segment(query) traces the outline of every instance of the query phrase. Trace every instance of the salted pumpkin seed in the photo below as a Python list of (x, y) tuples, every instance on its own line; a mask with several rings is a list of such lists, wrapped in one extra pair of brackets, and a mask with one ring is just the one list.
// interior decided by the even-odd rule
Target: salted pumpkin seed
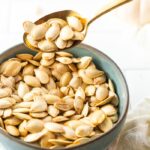
[(84, 40), (84, 34), (81, 32), (75, 31), (74, 34), (74, 38), (73, 36), (72, 40), (80, 40), (80, 41)]
[(99, 125), (99, 127), (101, 131), (106, 132), (110, 130), (113, 126), (113, 124), (110, 118), (106, 117), (104, 121)]
[(13, 113), (13, 115), (22, 120), (30, 120), (31, 118), (28, 114), (18, 113)]
[(70, 140), (74, 140), (77, 139), (77, 136), (75, 135), (75, 131), (71, 128), (67, 126), (63, 126), (64, 131), (63, 136), (68, 139)]
[(65, 86), (64, 88), (63, 85), (60, 89), (60, 90), (64, 95), (68, 95), (69, 91), (70, 88)]
[(25, 119), (19, 126), (18, 130), (19, 130), (21, 136), (23, 137), (27, 136), (28, 132), (26, 129), (27, 121)]
[(43, 129), (42, 131), (35, 133), (28, 134), (27, 136), (22, 139), (26, 142), (30, 142), (28, 143), (32, 142), (35, 142), (39, 140), (41, 137), (42, 139), (42, 135), (43, 137), (47, 132), (47, 130)]
[(26, 66), (28, 63), (27, 61), (23, 62), (22, 61), (21, 66), (22, 68)]
[(69, 96), (74, 96), (75, 94), (73, 88), (70, 87), (68, 93)]
[(83, 99), (79, 98), (75, 98), (74, 103), (74, 108), (77, 113), (80, 114), (83, 109), (84, 105), (84, 103)]
[(48, 68), (41, 65), (39, 66), (39, 70), (46, 72), (50, 77), (51, 74), (51, 70)]
[(23, 97), (23, 100), (27, 102), (31, 101), (35, 98), (33, 97), (36, 96), (36, 94), (32, 92), (30, 92), (26, 93)]
[(67, 73), (64, 73), (60, 79), (60, 85), (63, 86), (67, 86), (69, 83), (72, 77), (71, 73), (69, 72), (65, 72)]
[(114, 115), (109, 117), (113, 123), (116, 123), (118, 120), (118, 114), (116, 114)]
[(80, 62), (81, 63), (77, 64), (77, 67), (80, 69), (86, 69), (88, 67), (92, 60), (92, 57), (86, 56), (82, 57), (81, 56)]
[(31, 112), (36, 112), (34, 113), (38, 112), (36, 113), (41, 112), (43, 112), (47, 110), (47, 104), (45, 100), (40, 96), (39, 98), (41, 98), (35, 101), (34, 102), (31, 106), (30, 111)]
[(3, 62), (0, 66), (0, 73), (2, 74), (4, 71), (6, 67), (9, 63), (9, 61), (7, 61)]
[(54, 58), (49, 60), (43, 59), (41, 59), (40, 64), (43, 66), (47, 67), (51, 65), (55, 62), (55, 59)]
[[(49, 94), (54, 95), (60, 98), (61, 99), (64, 95), (63, 94), (58, 87), (55, 89), (51, 89), (49, 92)], [(57, 100), (56, 99), (56, 101), (57, 101)]]
[(4, 120), (4, 122), (6, 125), (10, 125), (14, 126), (19, 125), (22, 121), (22, 120), (14, 116), (9, 118), (8, 118)]
[(29, 86), (25, 83), (21, 81), (19, 84), (18, 89), (18, 95), (22, 98), (23, 98), (25, 94), (26, 94), (30, 91)]
[[(15, 76), (15, 82), (18, 83), (18, 82), (23, 80), (23, 77), (19, 74)], [(17, 88), (17, 85), (16, 86)]]
[(65, 114), (62, 114), (66, 117), (69, 117), (74, 115), (76, 112), (74, 110), (70, 110), (63, 113)]
[(56, 133), (63, 133), (64, 131), (63, 126), (57, 123), (49, 122), (48, 122), (44, 124), (44, 126), (48, 131)]
[(34, 47), (38, 48), (38, 41), (34, 40), (32, 36), (28, 34), (27, 37), (26, 37), (30, 45)]
[(85, 94), (84, 90), (80, 87), (79, 87), (76, 92), (75, 94), (75, 98), (81, 98), (84, 102), (85, 98)]
[(100, 108), (95, 106), (91, 106), (93, 107), (90, 107), (90, 112), (94, 112), (95, 110), (99, 110)]
[(16, 103), (16, 100), (14, 98), (10, 97), (7, 97), (3, 98), (3, 101), (5, 98), (5, 100), (9, 101), (12, 105), (13, 107)]
[(13, 113), (29, 113), (30, 111), (30, 109), (28, 108), (15, 108), (17, 109), (13, 109)]
[(3, 113), (3, 118), (7, 118), (12, 116), (12, 109), (10, 108), (6, 109), (5, 109)]
[(26, 33), (30, 33), (33, 28), (35, 25), (35, 24), (29, 21), (26, 21), (23, 23), (23, 27)]
[(52, 89), (56, 89), (56, 84), (53, 78), (51, 77), (50, 76), (49, 81), (46, 85), (46, 87), (48, 90)]
[(25, 75), (24, 78), (25, 83), (30, 86), (35, 87), (40, 87), (41, 86), (40, 82), (36, 77), (29, 75)]
[(72, 70), (70, 71), (77, 72), (77, 68), (75, 64), (71, 63), (73, 64), (68, 64), (68, 67)]
[(41, 131), (44, 127), (44, 122), (38, 119), (32, 119), (28, 121), (25, 128), (28, 132), (32, 133), (36, 133)]
[(67, 145), (66, 148), (70, 148), (71, 146), (71, 148), (79, 145), (77, 144), (72, 143), (72, 144)]
[(63, 57), (72, 57), (74, 56), (70, 53), (61, 51), (62, 52), (56, 52), (57, 55)]
[(105, 83), (106, 81), (106, 76), (104, 75), (101, 76), (96, 78), (94, 78), (94, 84), (100, 84), (98, 85)]
[(55, 77), (59, 82), (61, 78), (61, 75), (58, 71), (54, 69), (53, 71), (52, 69), (52, 73), (53, 77)]
[(61, 63), (64, 64), (71, 64), (72, 63), (72, 59), (68, 57), (57, 57), (56, 60)]
[(9, 134), (14, 136), (17, 137), (20, 135), (19, 130), (18, 131), (17, 127), (10, 125), (6, 125), (5, 127), (7, 131)]
[(53, 42), (49, 40), (43, 40), (39, 42), (38, 45), (39, 49), (40, 49), (45, 52), (52, 52), (57, 50), (58, 49), (54, 42)]
[(14, 94), (12, 94), (11, 96), (14, 100), (15, 98), (16, 103), (18, 103), (22, 101), (22, 100), (18, 95)]
[(48, 30), (45, 35), (45, 37), (47, 40), (51, 40), (51, 41), (55, 40), (58, 36), (60, 32), (60, 25), (57, 23), (52, 23), (52, 24)]
[(49, 114), (46, 112), (30, 112), (30, 116), (36, 118), (43, 118), (47, 116)]
[(70, 26), (67, 25), (63, 27), (60, 32), (60, 38), (65, 41), (67, 40), (71, 40), (73, 38), (74, 34), (74, 33)]
[(83, 117), (85, 118), (81, 118), (80, 121), (82, 124), (85, 124), (90, 126), (94, 128), (95, 127), (97, 126), (95, 125), (91, 122), (90, 117)]
[(13, 108), (30, 108), (33, 103), (34, 102), (19, 102), (21, 103), (17, 103)]
[(41, 60), (42, 56), (42, 52), (38, 52), (33, 58), (33, 60), (37, 60), (35, 61)]
[(85, 70), (81, 69), (78, 71), (79, 77), (81, 77), (84, 83), (87, 84), (93, 84), (93, 79), (89, 78), (85, 73)]
[(81, 114), (85, 117), (88, 115), (89, 111), (89, 106), (88, 101), (84, 106)]
[(99, 86), (96, 91), (96, 98), (99, 100), (103, 100), (108, 97), (109, 92), (108, 89), (103, 87)]
[(3, 72), (4, 75), (7, 76), (15, 76), (20, 72), (21, 68), (21, 63), (18, 61), (14, 61), (16, 60), (12, 61), (14, 60), (10, 61), (9, 61), (5, 67), (4, 71)]
[(11, 76), (10, 77), (6, 77), (2, 75), (1, 76), (1, 81), (3, 85), (8, 87), (13, 88), (15, 87), (15, 78)]
[(52, 119), (53, 122), (58, 122), (56, 123), (60, 122), (63, 122), (68, 120), (69, 118), (62, 116), (58, 116)]
[(82, 31), (83, 27), (83, 25), (80, 20), (80, 19), (74, 16), (68, 16), (67, 19), (67, 21), (70, 27), (71, 27), (76, 31)]
[(113, 92), (115, 92), (115, 89), (113, 83), (111, 79), (109, 79), (108, 82), (109, 89)]
[(86, 86), (85, 91), (86, 96), (93, 96), (95, 93), (96, 89), (94, 85), (88, 85), (90, 86)]
[(92, 124), (97, 125), (102, 123), (106, 117), (106, 116), (102, 110), (96, 110), (96, 111), (90, 114), (89, 117), (92, 123)]
[(57, 108), (52, 105), (51, 105), (49, 106), (48, 107), (48, 114), (52, 116), (52, 117), (56, 117), (60, 112)]
[(55, 53), (42, 53), (42, 59), (50, 60), (51, 59), (55, 57)]
[(53, 18), (51, 19), (50, 19), (47, 21), (48, 25), (52, 25), (54, 23), (58, 23), (60, 26), (61, 27), (65, 26), (67, 23), (65, 20), (58, 18)]
[(118, 106), (119, 102), (118, 96), (114, 93), (110, 94), (113, 95), (111, 102), (111, 104), (115, 105), (113, 106)]
[(24, 61), (29, 60), (31, 60), (33, 57), (33, 55), (29, 54), (17, 54), (16, 57)]
[(84, 117), (83, 116), (82, 114), (78, 114), (80, 115), (75, 115), (70, 118), (72, 120), (78, 120)]
[(74, 43), (74, 41), (72, 40), (68, 40), (67, 43), (66, 48), (67, 48), (71, 47)]
[(89, 138), (84, 137), (76, 139), (73, 143), (76, 144), (82, 144), (87, 142), (91, 139)]
[(101, 109), (107, 116), (111, 116), (116, 114), (117, 112), (113, 105), (109, 104), (102, 106)]
[(47, 84), (49, 81), (49, 77), (47, 73), (39, 69), (35, 69), (34, 71), (35, 71), (36, 78), (40, 80), (39, 81), (43, 84)]
[(109, 91), (109, 94), (107, 98), (103, 100), (99, 100), (95, 101), (90, 104), (92, 106), (101, 106), (106, 104), (112, 101), (115, 96), (113, 92)]
[(76, 128), (75, 133), (77, 137), (85, 137), (90, 136), (93, 130), (93, 127), (92, 127), (88, 125), (80, 125), (80, 126)]
[(50, 67), (53, 69), (54, 69), (62, 75), (63, 74), (66, 72), (70, 71), (69, 67), (68, 66), (68, 65), (57, 62), (56, 62)]
[(0, 98), (8, 97), (11, 96), (12, 92), (12, 89), (10, 88), (1, 88), (0, 91)]
[(77, 120), (70, 120), (66, 122), (65, 121), (64, 125), (69, 127), (74, 130), (79, 126), (83, 124), (81, 121)]
[(26, 75), (34, 75), (34, 70), (35, 66), (31, 64), (26, 65), (23, 69), (23, 73), (22, 71), (23, 76)]
[(80, 85), (81, 87), (82, 81), (80, 77), (79, 77), (74, 77), (70, 80), (69, 85), (75, 89), (77, 89)]
[(44, 38), (45, 34), (48, 29), (48, 27), (49, 27), (47, 23), (41, 23), (43, 24), (35, 25), (34, 25), (30, 32), (30, 34), (34, 40), (40, 40)]
[(46, 94), (43, 96), (48, 104), (52, 104), (56, 103), (56, 102), (61, 100), (60, 97), (56, 96), (57, 95)]
[(0, 109), (3, 109), (11, 107), (13, 105), (9, 100), (9, 98), (1, 98), (0, 101)]
[(72, 105), (71, 105), (64, 100), (60, 100), (58, 101), (53, 105), (58, 109), (63, 111), (67, 111), (71, 109), (72, 109)]
[(55, 41), (56, 46), (60, 49), (64, 49), (67, 45), (67, 41), (66, 41), (61, 38), (60, 39), (60, 35)]
[(88, 77), (93, 78), (99, 77), (100, 76), (104, 74), (104, 72), (96, 69), (91, 68), (87, 68), (85, 71), (85, 73)]
[(47, 132), (40, 140), (40, 146), (43, 148), (49, 148), (54, 144), (52, 144), (49, 142), (47, 141), (50, 139), (55, 139), (55, 135), (51, 132)]

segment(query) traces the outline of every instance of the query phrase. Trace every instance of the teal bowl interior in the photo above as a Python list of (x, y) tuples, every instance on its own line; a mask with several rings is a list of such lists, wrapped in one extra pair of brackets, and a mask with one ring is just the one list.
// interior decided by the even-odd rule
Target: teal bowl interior
[[(88, 144), (83, 144), (77, 147), (78, 150), (100, 150), (104, 149), (113, 141), (120, 131), (122, 127), (125, 120), (128, 108), (129, 101), (129, 97), (128, 88), (124, 77), (121, 71), (114, 61), (110, 59), (110, 58), (100, 51), (90, 46), (83, 44), (80, 45), (71, 49), (67, 49), (66, 51), (72, 53), (75, 57), (90, 56), (94, 59), (93, 60), (97, 67), (98, 68), (106, 72), (108, 78), (110, 78), (113, 82), (114, 83), (116, 92), (119, 98), (119, 119), (118, 121), (111, 130), (100, 137), (87, 143)], [(0, 63), (8, 59), (8, 58), (15, 57), (16, 54), (21, 53), (28, 53), (35, 54), (36, 52), (31, 51), (28, 49), (22, 44), (16, 46), (11, 48), (0, 55)], [(29, 146), (29, 144), (27, 144), (15, 138), (13, 138), (17, 141), (18, 141), (26, 146)], [(0, 135), (1, 133), (4, 135), (3, 131), (0, 130)], [(98, 148), (98, 147), (95, 146), (100, 146), (100, 145), (102, 142), (102, 146)], [(7, 133), (7, 138), (11, 138), (10, 137)], [(38, 148), (32, 147), (32, 149), (36, 149)], [(72, 150), (75, 148), (67, 148)], [(27, 150), (25, 149), (21, 148), (24, 150)]]

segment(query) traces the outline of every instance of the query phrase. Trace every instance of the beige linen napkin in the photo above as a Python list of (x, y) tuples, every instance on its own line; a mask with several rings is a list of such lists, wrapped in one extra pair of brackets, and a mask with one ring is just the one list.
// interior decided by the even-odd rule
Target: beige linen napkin
[(135, 105), (134, 109), (129, 111), (125, 125), (118, 138), (112, 145), (109, 150), (150, 150), (150, 99), (145, 99), (136, 106)]

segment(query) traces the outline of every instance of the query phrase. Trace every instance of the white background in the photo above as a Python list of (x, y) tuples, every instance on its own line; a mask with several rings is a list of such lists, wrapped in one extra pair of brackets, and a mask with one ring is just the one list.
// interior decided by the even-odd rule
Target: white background
[[(129, 87), (130, 93), (131, 107), (134, 107), (136, 103), (146, 97), (150, 97), (150, 32), (149, 27), (140, 28), (138, 20), (139, 14), (135, 8), (137, 2), (134, 2), (134, 4), (128, 4), (99, 19), (94, 23), (90, 26), (87, 37), (84, 42), (85, 43), (90, 45), (99, 49), (105, 53), (113, 59), (120, 67), (123, 71), (127, 80)], [(88, 18), (92, 16), (107, 0), (0, 0), (0, 53), (10, 47), (20, 43), (22, 40), (23, 30), (22, 25), (23, 21), (28, 20), (34, 21), (40, 17), (48, 13), (60, 10), (67, 9), (72, 9), (77, 11), (84, 16)], [(145, 6), (146, 0), (141, 0)], [(1, 145), (0, 148), (2, 150)], [(138, 1), (140, 0), (133, 0)]]

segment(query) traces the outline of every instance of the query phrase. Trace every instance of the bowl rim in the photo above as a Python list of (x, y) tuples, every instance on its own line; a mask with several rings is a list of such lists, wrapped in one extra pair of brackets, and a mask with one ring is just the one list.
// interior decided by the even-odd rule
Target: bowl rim
[[(97, 141), (103, 137), (107, 135), (111, 132), (114, 131), (123, 120), (126, 119), (127, 111), (128, 113), (129, 103), (129, 91), (127, 83), (125, 78), (124, 75), (119, 67), (114, 60), (113, 60), (107, 55), (101, 51), (96, 48), (93, 47), (87, 44), (80, 43), (82, 44), (79, 45), (75, 47), (77, 47), (87, 49), (95, 52), (98, 53), (104, 57), (110, 60), (115, 66), (118, 70), (124, 82), (126, 93), (126, 98), (127, 102), (126, 100), (125, 110), (122, 115), (114, 126), (107, 132), (87, 142), (76, 146), (65, 148), (66, 147), (62, 148), (56, 148), (56, 150), (72, 150), (82, 147), (86, 145), (92, 144), (93, 142)], [(10, 135), (2, 128), (0, 128), (0, 134), (4, 135), (5, 136), (9, 139), (14, 141), (19, 144), (21, 144), (25, 146), (39, 150), (50, 150), (47, 148), (41, 148), (38, 146), (28, 143), (27, 143), (22, 140), (18, 138), (16, 138)], [(18, 44), (9, 48), (1, 53), (0, 54), (1, 55), (6, 53), (7, 52), (8, 52), (13, 49), (20, 48), (24, 47), (24, 48), (28, 49), (23, 43), (19, 43), (21, 44)]]

